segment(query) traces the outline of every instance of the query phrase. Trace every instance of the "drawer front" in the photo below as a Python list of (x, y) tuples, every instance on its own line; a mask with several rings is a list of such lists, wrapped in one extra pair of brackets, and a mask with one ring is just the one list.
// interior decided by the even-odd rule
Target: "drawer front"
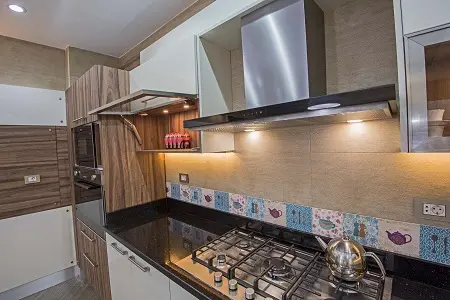
[(81, 266), (85, 266), (81, 263), (84, 261), (90, 260), (96, 264), (98, 264), (99, 258), (99, 254), (97, 250), (96, 251), (98, 241), (100, 238), (90, 229), (84, 224), (81, 221), (77, 220), (77, 230), (78, 248), (78, 252)]

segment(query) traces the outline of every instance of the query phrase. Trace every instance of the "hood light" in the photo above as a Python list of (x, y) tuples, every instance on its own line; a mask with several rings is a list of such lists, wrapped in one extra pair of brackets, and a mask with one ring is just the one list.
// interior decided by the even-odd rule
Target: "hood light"
[(347, 123), (360, 123), (364, 121), (361, 120), (348, 120)]
[(340, 103), (322, 103), (324, 104), (319, 104), (310, 106), (306, 109), (310, 110), (315, 110), (326, 109), (338, 107), (340, 106)]
[(26, 11), (27, 10), (23, 7), (15, 4), (12, 4), (8, 5), (9, 9), (15, 12), (21, 13), (25, 13)]
[(246, 129), (243, 131), (248, 132), (254, 132), (257, 130), (253, 129)]

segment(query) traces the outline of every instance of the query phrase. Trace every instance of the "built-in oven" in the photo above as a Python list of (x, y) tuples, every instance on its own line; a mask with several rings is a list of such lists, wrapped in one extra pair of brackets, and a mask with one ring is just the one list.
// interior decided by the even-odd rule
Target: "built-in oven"
[(103, 228), (106, 218), (104, 193), (102, 179), (103, 170), (101, 166), (100, 140), (99, 125), (94, 123), (75, 127), (72, 131), (73, 136), (74, 170), (74, 189), (76, 208), (76, 216), (81, 220), (99, 235), (103, 237), (104, 233)]
[(102, 164), (101, 162), (100, 139), (100, 133), (99, 124), (95, 123), (90, 123), (73, 128), (72, 132), (73, 138), (74, 156), (74, 160), (75, 166), (90, 168), (101, 168)]

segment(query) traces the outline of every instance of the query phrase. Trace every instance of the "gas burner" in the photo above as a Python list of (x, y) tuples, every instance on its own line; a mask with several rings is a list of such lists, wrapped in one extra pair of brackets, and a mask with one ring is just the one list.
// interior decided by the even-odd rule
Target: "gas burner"
[(356, 291), (361, 283), (359, 282), (354, 282), (342, 280), (332, 275), (329, 276), (329, 281), (331, 286), (336, 289), (335, 292), (337, 293), (338, 291), (341, 292), (348, 294), (357, 294), (358, 292)]
[(291, 267), (289, 262), (287, 260), (280, 258), (272, 257), (274, 258), (269, 258), (265, 260), (264, 261), (263, 265), (265, 269), (267, 269), (272, 266), (272, 268), (267, 272), (267, 276), (271, 279), (275, 280), (279, 279), (283, 279), (291, 277), (293, 275), (293, 271)]
[(240, 241), (235, 245), (238, 246), (240, 248), (246, 249), (246, 248), (250, 247), (250, 242), (246, 240), (242, 240)]

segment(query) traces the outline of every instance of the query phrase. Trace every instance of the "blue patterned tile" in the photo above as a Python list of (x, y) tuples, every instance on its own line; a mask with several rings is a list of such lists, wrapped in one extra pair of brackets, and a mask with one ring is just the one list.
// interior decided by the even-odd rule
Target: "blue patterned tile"
[(172, 183), (171, 186), (171, 197), (174, 199), (181, 200), (180, 187), (180, 186), (181, 185), (177, 184)]
[(265, 208), (264, 203), (264, 199), (259, 198), (247, 197), (246, 202), (246, 216), (255, 219), (262, 220), (264, 217), (264, 212)]
[(191, 202), (197, 204), (201, 204), (202, 200), (202, 189), (198, 187), (191, 187)]
[(307, 232), (312, 232), (312, 207), (307, 207), (291, 204), (286, 204), (286, 223), (287, 227), (297, 230)]
[(449, 265), (450, 263), (450, 228), (442, 228), (424, 225), (421, 225), (420, 232), (420, 258), (432, 261)]
[(171, 184), (170, 182), (166, 182), (166, 196), (169, 198), (171, 198)]
[(226, 192), (218, 191), (214, 191), (215, 208), (222, 211), (228, 212), (229, 210), (229, 194)]
[(343, 222), (343, 233), (351, 238), (356, 241), (365, 246), (375, 247), (379, 248), (379, 230), (378, 219), (372, 217), (353, 214), (344, 213)]

